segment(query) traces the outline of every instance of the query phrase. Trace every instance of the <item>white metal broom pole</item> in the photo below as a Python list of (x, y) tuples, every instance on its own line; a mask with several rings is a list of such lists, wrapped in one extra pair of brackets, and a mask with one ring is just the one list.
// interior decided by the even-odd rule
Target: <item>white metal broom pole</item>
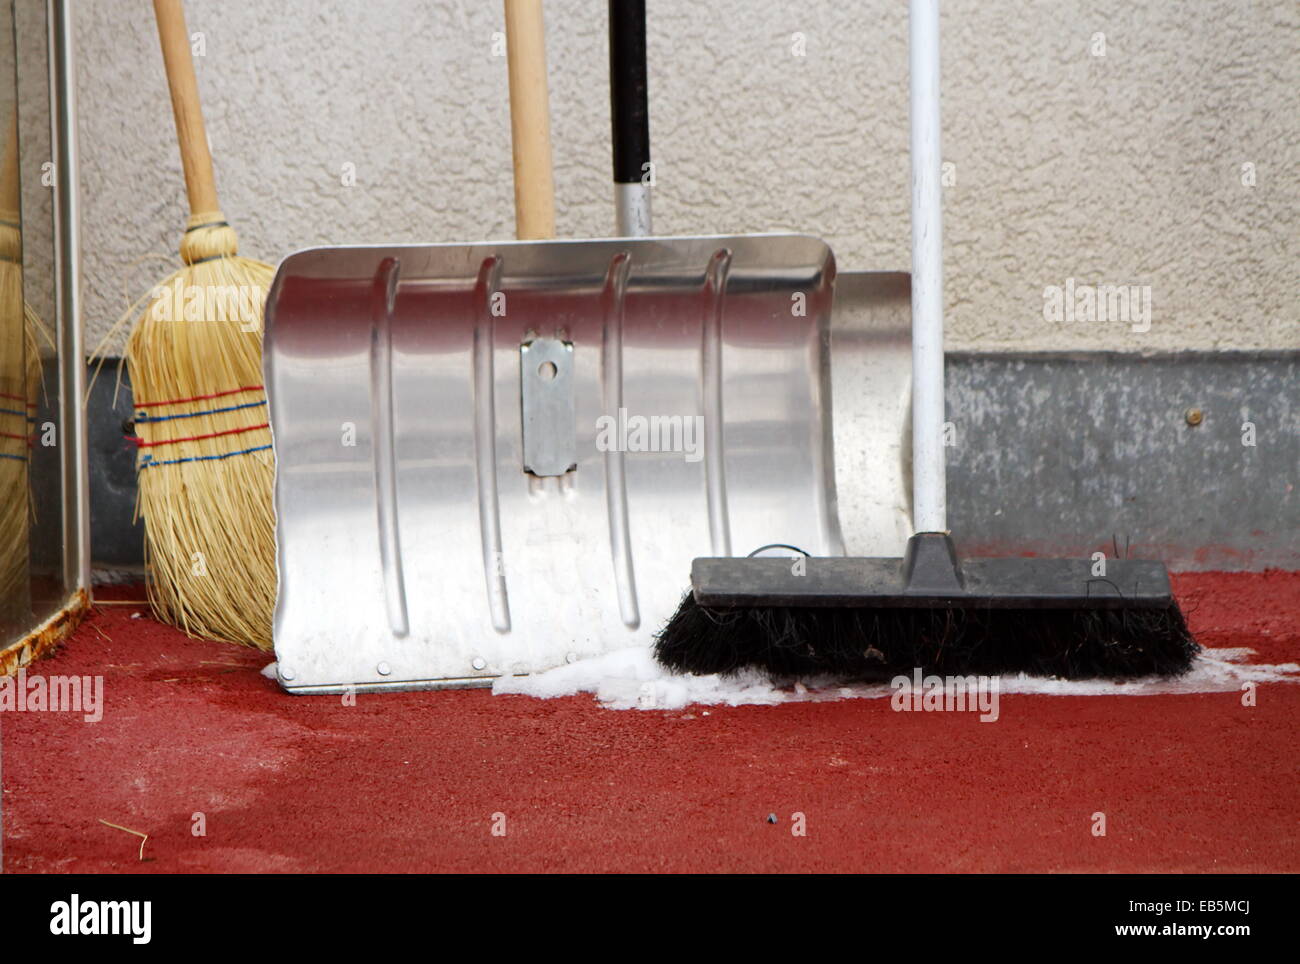
[(911, 0), (909, 20), (912, 193), (912, 385), (914, 526), (917, 532), (946, 532), (945, 455), (943, 445), (944, 399), (943, 290), (942, 244), (938, 0)]

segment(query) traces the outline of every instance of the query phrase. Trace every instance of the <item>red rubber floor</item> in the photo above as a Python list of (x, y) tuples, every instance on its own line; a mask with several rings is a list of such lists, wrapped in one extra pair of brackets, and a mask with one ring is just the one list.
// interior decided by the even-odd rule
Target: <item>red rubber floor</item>
[[(1300, 871), (1299, 685), (1263, 684), (1252, 708), (1237, 693), (1088, 697), (1002, 694), (1000, 721), (983, 725), (969, 713), (895, 713), (884, 699), (654, 712), (604, 710), (587, 696), (547, 701), (475, 691), (364, 695), (347, 707), (336, 697), (290, 697), (257, 672), (268, 656), (188, 638), (122, 606), (103, 606), (54, 657), (30, 671), (48, 674), (104, 674), (106, 710), (97, 724), (68, 713), (0, 713), (3, 745), (4, 869), (10, 872), (509, 871)], [(1258, 663), (1300, 660), (1300, 573), (1182, 574), (1175, 586), (1195, 632), (1208, 647), (1250, 646)], [(148, 833), (141, 863), (138, 839), (100, 820)], [(1106, 813), (1107, 834), (1094, 837), (1092, 814)], [(804, 814), (806, 836), (791, 834), (795, 813)], [(201, 812), (207, 834), (191, 832)]]

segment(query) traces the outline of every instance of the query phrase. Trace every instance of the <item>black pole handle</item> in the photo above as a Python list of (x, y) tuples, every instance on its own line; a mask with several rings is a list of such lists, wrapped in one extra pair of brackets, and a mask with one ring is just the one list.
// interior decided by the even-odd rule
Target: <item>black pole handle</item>
[(609, 0), (611, 108), (614, 182), (624, 184), (641, 182), (650, 160), (646, 53), (645, 0)]

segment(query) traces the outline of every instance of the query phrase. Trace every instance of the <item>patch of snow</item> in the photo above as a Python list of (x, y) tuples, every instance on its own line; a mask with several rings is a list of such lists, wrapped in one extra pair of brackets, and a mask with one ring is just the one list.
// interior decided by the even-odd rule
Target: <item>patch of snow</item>
[(1138, 695), (1204, 693), (1238, 691), (1248, 682), (1257, 684), (1283, 682), (1300, 683), (1300, 663), (1253, 664), (1246, 661), (1255, 650), (1244, 648), (1204, 649), (1190, 671), (1182, 677), (1172, 678), (1147, 677), (1128, 681), (1095, 680), (1077, 681), (1031, 677), (1024, 674), (1002, 677), (1001, 693), (1033, 693), (1051, 695)]
[[(547, 699), (590, 692), (607, 709), (677, 710), (693, 704), (760, 705), (855, 698), (862, 699), (889, 698), (895, 690), (886, 681), (845, 686), (830, 678), (808, 678), (781, 684), (755, 670), (732, 675), (677, 675), (659, 666), (648, 647), (630, 647), (572, 663), (535, 675), (498, 678), (492, 688), (494, 694), (515, 694)], [(1300, 683), (1300, 663), (1253, 664), (1246, 661), (1254, 651), (1246, 648), (1205, 649), (1188, 674), (1176, 679), (1149, 677), (1126, 681), (1098, 680), (1076, 681), (1020, 675), (1001, 677), (1000, 693), (1070, 696), (1091, 695), (1152, 695), (1240, 691), (1244, 683)]]
[(692, 704), (725, 704), (729, 705), (774, 704), (786, 701), (787, 695), (760, 672), (747, 672), (729, 676), (714, 675), (702, 676), (672, 674), (657, 664), (649, 647), (629, 647), (562, 666), (539, 674), (498, 678), (492, 687), (495, 694), (521, 694), (544, 699), (590, 692), (605, 706), (615, 709), (679, 709)]
[(260, 672), (263, 676), (273, 680), (278, 680), (278, 662), (273, 661), (262, 668)]

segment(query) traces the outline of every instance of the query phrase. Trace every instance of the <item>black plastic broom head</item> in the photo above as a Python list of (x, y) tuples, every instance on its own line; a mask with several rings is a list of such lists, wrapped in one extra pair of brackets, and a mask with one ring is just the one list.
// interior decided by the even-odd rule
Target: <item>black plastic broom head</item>
[(953, 675), (1018, 673), (1074, 679), (1180, 675), (1188, 670), (1199, 650), (1174, 599), (1165, 565), (1155, 561), (1105, 560), (1105, 575), (1095, 575), (1092, 560), (1017, 558), (970, 559), (959, 565), (951, 538), (942, 532), (913, 535), (904, 558), (698, 558), (692, 563), (692, 590), (656, 639), (656, 656), (667, 668), (699, 674), (732, 672), (749, 666), (780, 675), (830, 675), (858, 679), (914, 670)]

